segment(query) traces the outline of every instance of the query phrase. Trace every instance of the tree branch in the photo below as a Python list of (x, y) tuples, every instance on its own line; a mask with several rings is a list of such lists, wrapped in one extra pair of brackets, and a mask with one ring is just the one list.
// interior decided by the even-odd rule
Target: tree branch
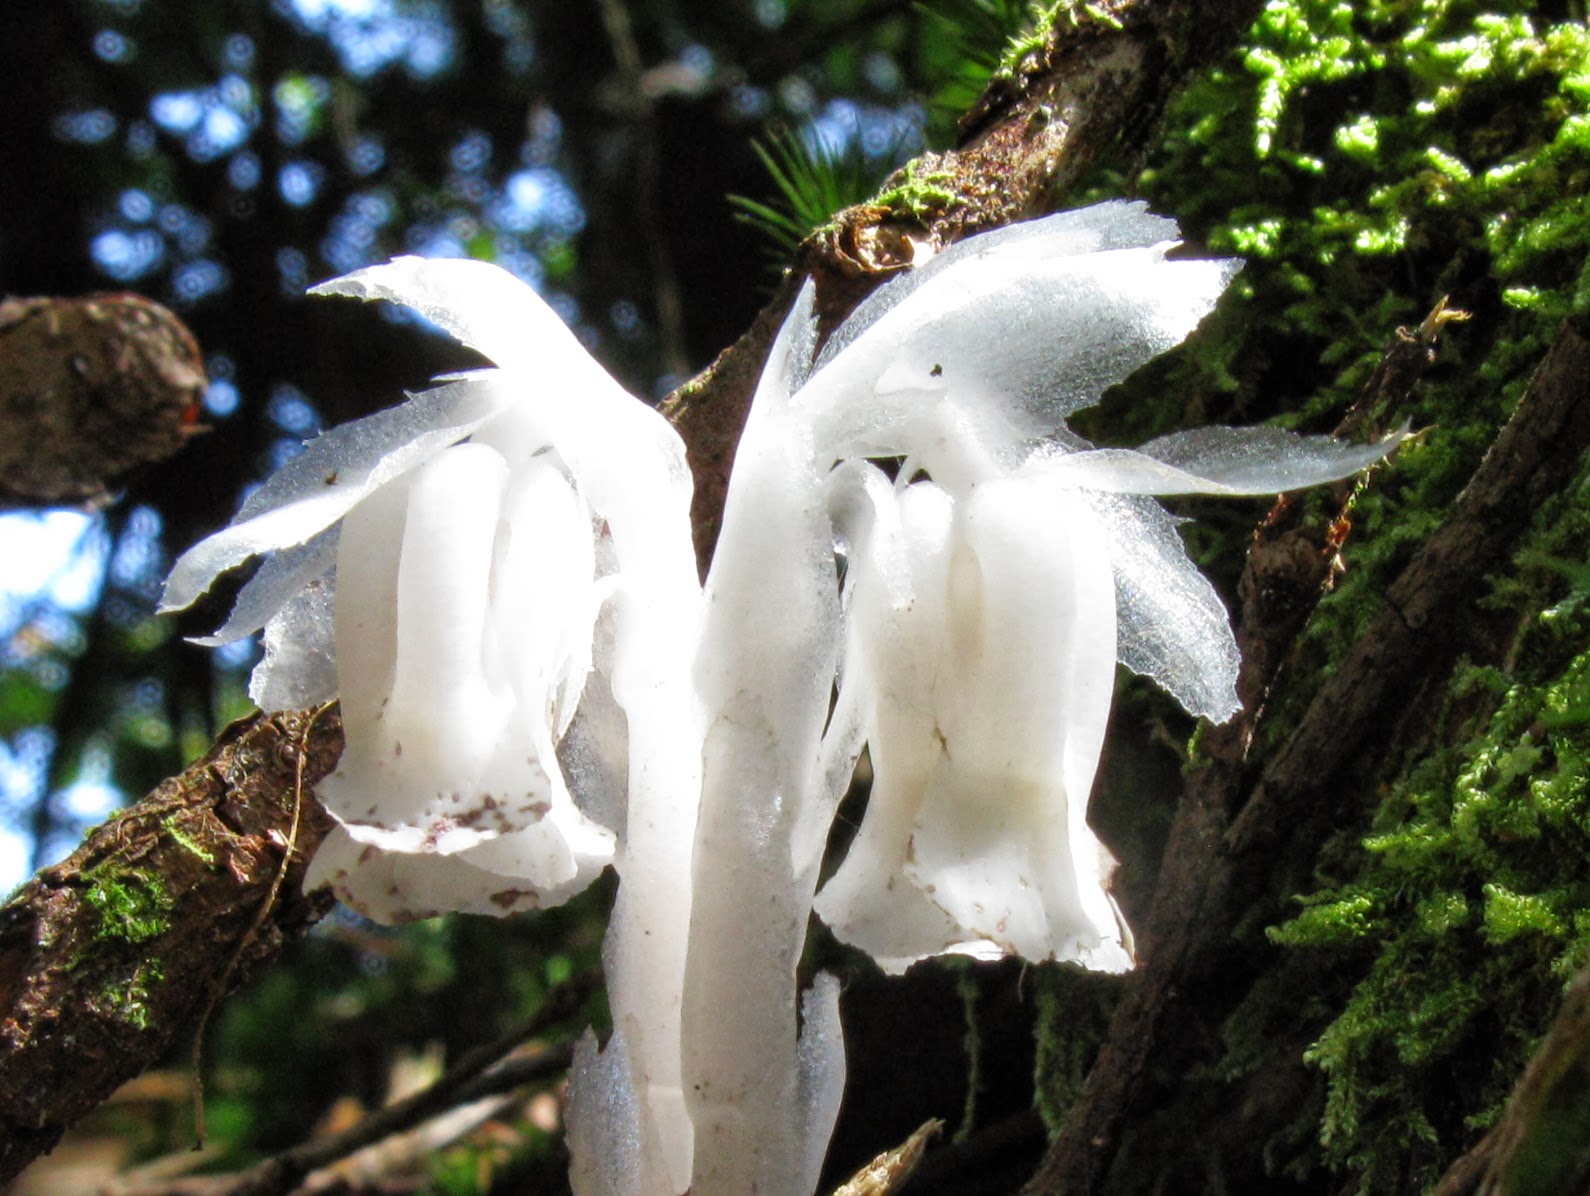
[[(333, 768), (341, 747), (340, 724), (334, 714), (293, 713), (241, 721), (227, 730), (203, 759), (100, 828), (68, 860), (38, 873), (0, 911), (0, 1179), (7, 1179), (58, 1141), (66, 1127), (156, 1060), (199, 1022), (219, 993), (271, 958), (331, 906), (329, 893), (302, 894), (302, 871), (331, 822), (308, 790)], [(285, 856), (296, 810), (300, 816), (296, 850)]]
[(187, 327), (168, 309), (136, 294), (99, 294), (76, 298), (12, 298), (0, 302), (0, 506), (32, 506), (108, 502), (110, 488), (135, 468), (170, 457), (199, 430), (200, 402), (206, 382), (200, 351)]

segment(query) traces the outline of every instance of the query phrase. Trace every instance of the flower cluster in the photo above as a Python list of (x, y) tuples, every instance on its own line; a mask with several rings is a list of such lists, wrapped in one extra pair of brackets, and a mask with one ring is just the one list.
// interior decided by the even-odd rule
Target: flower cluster
[[(878, 290), (818, 349), (808, 283), (774, 342), (737, 454), (717, 552), (704, 588), (695, 581), (683, 447), (663, 419), (617, 387), (530, 289), (483, 263), (402, 259), (325, 284), (316, 293), (398, 301), (426, 316), (495, 363), (320, 437), (247, 501), (234, 523), (182, 556), (167, 582), (166, 608), (188, 606), (226, 569), (268, 552), (213, 644), (264, 630), (267, 653), (251, 689), (262, 708), (302, 707), (340, 694), (348, 749), (320, 796), (340, 823), (312, 870), (359, 910), (387, 920), (459, 909), (496, 913), (564, 901), (611, 861), (622, 879), (605, 955), (615, 1033), (602, 1051), (588, 1038), (578, 1052), (568, 1120), (577, 1193), (810, 1194), (844, 1086), (836, 984), (825, 976), (802, 999), (794, 975), (810, 910), (890, 971), (942, 952), (1064, 960), (1111, 971), (1132, 965), (1131, 936), (1107, 889), (1111, 860), (1085, 820), (1118, 661), (1156, 680), (1193, 713), (1220, 720), (1235, 712), (1236, 649), (1220, 599), (1190, 561), (1156, 494), (1268, 494), (1351, 474), (1389, 452), (1263, 428), (1184, 431), (1132, 450), (1091, 448), (1064, 421), (1138, 366), (1181, 340), (1218, 299), (1236, 263), (1166, 258), (1177, 230), (1138, 204), (1114, 202), (967, 239)], [(858, 836), (820, 893), (817, 879), (834, 812), (864, 746), (875, 778)]]

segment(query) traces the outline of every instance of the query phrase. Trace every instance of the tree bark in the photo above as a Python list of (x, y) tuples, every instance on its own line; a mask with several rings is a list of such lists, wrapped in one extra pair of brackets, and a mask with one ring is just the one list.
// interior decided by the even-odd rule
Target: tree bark
[(12, 298), (0, 302), (0, 504), (26, 506), (109, 502), (111, 489), (132, 470), (170, 457), (199, 431), (200, 404), (206, 381), (199, 349), (187, 327), (167, 308), (134, 294), (99, 294), (76, 298)]
[(1590, 1185), (1590, 1088), (1585, 1081), (1590, 1072), (1590, 969), (1577, 976), (1545, 1038), (1515, 1087), (1501, 1120), (1471, 1150), (1456, 1161), (1435, 1188), (1432, 1196), (1506, 1196), (1517, 1193), (1584, 1193)]

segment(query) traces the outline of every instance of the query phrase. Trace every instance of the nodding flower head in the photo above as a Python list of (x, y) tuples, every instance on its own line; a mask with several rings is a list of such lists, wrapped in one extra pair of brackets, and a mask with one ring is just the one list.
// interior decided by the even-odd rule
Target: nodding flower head
[(271, 554), (241, 592), (228, 624), (203, 642), (219, 645), (264, 628), (267, 652), (250, 689), (264, 709), (306, 706), (340, 695), (347, 747), (318, 793), (340, 824), (314, 860), (314, 875), (366, 913), (392, 921), (455, 909), (496, 913), (557, 903), (582, 888), (612, 859), (623, 806), (624, 747), (599, 734), (570, 745), (571, 727), (582, 704), (593, 727), (643, 715), (659, 669), (679, 671), (678, 651), (659, 640), (658, 619), (693, 621), (696, 587), (688, 555), (689, 480), (681, 443), (664, 420), (613, 382), (530, 287), (486, 263), (405, 258), (324, 284), (315, 293), (402, 302), (487, 356), (496, 367), (452, 378), (398, 406), (325, 433), (249, 498), (232, 525), (185, 553), (168, 578), (163, 607), (184, 608), (221, 572), (255, 555)]
[(1395, 441), (1364, 447), (1270, 429), (1211, 428), (1169, 436), (1136, 450), (1092, 448), (1064, 423), (1149, 358), (1179, 342), (1211, 308), (1239, 264), (1169, 258), (1176, 226), (1134, 203), (1108, 203), (967, 239), (874, 293), (814, 356), (807, 296), (791, 315), (786, 337), (794, 345), (780, 422), (809, 444), (835, 543), (847, 562), (840, 713), (857, 721), (853, 737), (868, 743), (875, 777), (865, 817), (840, 868), (816, 899), (816, 909), (840, 937), (866, 949), (891, 971), (940, 951), (1072, 960), (1107, 971), (1131, 966), (1131, 936), (1106, 887), (1113, 863), (1084, 816), (1105, 730), (1117, 660), (1159, 682), (1192, 713), (1222, 720), (1236, 711), (1237, 650), (1221, 600), (1187, 557), (1170, 516), (1149, 496), (1165, 494), (1269, 494), (1348, 475), (1381, 458)]

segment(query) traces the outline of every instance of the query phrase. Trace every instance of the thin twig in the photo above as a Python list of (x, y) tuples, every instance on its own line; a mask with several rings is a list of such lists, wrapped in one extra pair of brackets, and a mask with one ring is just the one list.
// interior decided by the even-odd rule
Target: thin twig
[(294, 1146), (239, 1173), (195, 1178), (120, 1189), (117, 1196), (286, 1196), (297, 1189), (310, 1174), (328, 1167), (364, 1148), (460, 1106), (550, 1078), (568, 1069), (573, 1048), (565, 1043), (515, 1058), (506, 1058), (528, 1040), (577, 1014), (600, 983), (600, 971), (592, 970), (577, 975), (551, 989), (534, 1014), (515, 1029), (462, 1055), (442, 1076), (422, 1090), (378, 1110), (342, 1132)]

